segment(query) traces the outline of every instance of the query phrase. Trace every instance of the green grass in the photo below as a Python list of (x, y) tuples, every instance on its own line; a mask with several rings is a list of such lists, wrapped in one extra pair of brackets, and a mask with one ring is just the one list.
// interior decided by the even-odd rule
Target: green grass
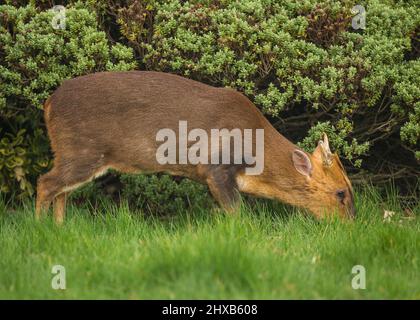
[[(88, 210), (70, 206), (65, 224), (57, 228), (49, 217), (40, 222), (34, 221), (32, 203), (17, 211), (0, 204), (0, 298), (92, 299), (190, 299), (325, 299), (368, 299), (397, 298), (420, 299), (419, 259), (420, 247), (419, 207), (414, 208), (416, 218), (406, 219), (393, 197), (383, 200), (370, 188), (357, 194), (358, 219), (351, 223), (336, 221), (318, 221), (280, 204), (262, 201), (243, 209), (239, 216), (229, 216), (204, 209), (200, 212), (182, 213), (163, 219), (146, 217), (132, 213), (124, 206), (118, 207), (109, 206), (106, 214), (93, 214)], [(67, 290), (51, 289), (52, 265), (61, 264), (66, 268)], [(356, 265), (363, 265), (366, 270), (366, 290), (354, 290), (351, 285), (352, 269)], [(392, 221), (384, 224), (382, 218), (384, 208), (398, 212)]]

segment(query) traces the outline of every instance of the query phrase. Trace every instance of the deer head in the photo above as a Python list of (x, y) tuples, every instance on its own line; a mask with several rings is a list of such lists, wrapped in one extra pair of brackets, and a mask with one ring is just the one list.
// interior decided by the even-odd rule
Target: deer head
[(318, 142), (318, 146), (311, 155), (299, 150), (293, 151), (292, 161), (297, 172), (306, 178), (304, 183), (302, 197), (304, 197), (304, 201), (300, 201), (302, 206), (306, 207), (318, 217), (328, 216), (334, 212), (338, 212), (341, 217), (351, 217), (355, 216), (353, 191), (351, 184), (337, 154), (331, 152), (327, 135), (324, 132), (323, 139)]

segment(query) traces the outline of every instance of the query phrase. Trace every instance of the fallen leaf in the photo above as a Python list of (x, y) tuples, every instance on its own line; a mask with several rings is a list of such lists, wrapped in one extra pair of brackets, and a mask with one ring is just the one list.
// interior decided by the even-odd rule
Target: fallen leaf
[(384, 222), (390, 222), (392, 217), (396, 214), (394, 213), (396, 212), (388, 210), (384, 210), (384, 213), (383, 218)]

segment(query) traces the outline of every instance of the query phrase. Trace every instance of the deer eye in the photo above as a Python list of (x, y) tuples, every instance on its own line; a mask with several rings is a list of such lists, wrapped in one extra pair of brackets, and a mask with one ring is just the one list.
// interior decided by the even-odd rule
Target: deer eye
[(344, 201), (345, 197), (345, 190), (340, 190), (336, 192), (337, 199), (338, 198), (340, 201)]

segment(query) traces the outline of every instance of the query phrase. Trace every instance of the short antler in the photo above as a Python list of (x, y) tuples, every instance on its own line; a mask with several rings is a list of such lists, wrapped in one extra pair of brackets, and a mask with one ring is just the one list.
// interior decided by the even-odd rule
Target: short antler
[(321, 151), (322, 161), (323, 165), (329, 167), (332, 165), (332, 154), (330, 150), (329, 143), (329, 141), (326, 133), (323, 133), (323, 140), (320, 140), (318, 143), (322, 152)]

